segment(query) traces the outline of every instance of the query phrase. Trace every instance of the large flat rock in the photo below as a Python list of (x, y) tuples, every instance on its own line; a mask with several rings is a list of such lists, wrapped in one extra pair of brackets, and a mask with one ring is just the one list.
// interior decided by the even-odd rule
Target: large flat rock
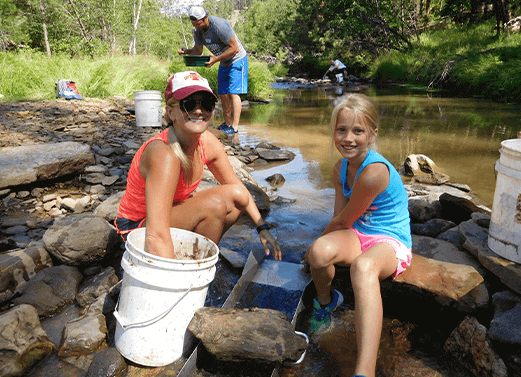
[(20, 146), (21, 147), (8, 147), (0, 149), (0, 188), (29, 184), (41, 180), (53, 179), (62, 176), (82, 171), (88, 165), (94, 164), (95, 160), (89, 145), (75, 142), (64, 142), (60, 143)]

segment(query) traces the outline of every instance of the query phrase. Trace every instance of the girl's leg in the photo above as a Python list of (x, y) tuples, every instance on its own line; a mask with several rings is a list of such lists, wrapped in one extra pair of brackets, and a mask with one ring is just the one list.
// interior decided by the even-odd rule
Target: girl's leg
[(329, 233), (317, 239), (311, 246), (306, 255), (306, 260), (310, 267), (313, 279), (317, 292), (317, 298), (321, 305), (329, 304), (332, 298), (330, 294), (331, 283), (335, 274), (335, 264), (344, 265), (350, 265), (361, 253), (361, 247), (359, 239), (353, 231), (349, 230), (341, 230)]
[(397, 268), (398, 262), (393, 248), (389, 244), (381, 243), (370, 248), (353, 261), (350, 271), (355, 301), (355, 323), (357, 343), (357, 361), (354, 374), (363, 375), (369, 377), (375, 375), (376, 363), (382, 328), (383, 314), (382, 302), (380, 290), (380, 281), (392, 275)]
[(241, 184), (223, 185), (207, 189), (196, 193), (190, 198), (172, 207), (171, 213), (170, 226), (191, 231), (205, 236), (209, 238), (217, 244), (220, 240), (222, 236), (235, 222), (244, 211), (249, 203), (249, 197), (247, 189)]

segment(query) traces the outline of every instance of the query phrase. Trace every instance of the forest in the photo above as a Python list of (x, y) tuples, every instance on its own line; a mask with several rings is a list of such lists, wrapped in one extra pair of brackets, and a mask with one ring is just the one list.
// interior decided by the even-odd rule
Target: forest
[[(521, 86), (521, 2), (514, 0), (207, 0), (203, 3), (199, 0), (0, 0), (0, 51), (3, 55), (2, 68), (17, 61), (12, 55), (38, 57), (38, 63), (43, 59), (104, 59), (116, 57), (147, 57), (166, 62), (178, 61), (177, 49), (182, 46), (192, 47), (192, 26), (186, 13), (190, 6), (202, 3), (209, 13), (229, 20), (252, 58), (270, 62), (269, 67), (274, 73), (303, 73), (316, 78), (322, 75), (330, 59), (341, 59), (354, 74), (418, 84), (434, 89), (444, 88), (469, 90), (469, 80), (474, 82), (470, 87), (483, 92), (482, 83), (494, 81), (495, 88), (488, 97), (510, 101), (521, 96), (520, 89), (509, 90)], [(0, 92), (7, 92), (5, 81), (0, 87)], [(482, 73), (477, 82), (473, 69)]]

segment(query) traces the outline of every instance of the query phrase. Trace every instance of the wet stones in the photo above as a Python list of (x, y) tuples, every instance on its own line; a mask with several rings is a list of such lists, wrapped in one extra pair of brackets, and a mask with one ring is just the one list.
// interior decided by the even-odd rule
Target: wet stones
[(114, 251), (119, 241), (117, 233), (114, 227), (101, 217), (88, 213), (72, 215), (58, 219), (54, 223), (44, 234), (43, 239), (46, 248), (52, 255), (65, 264), (75, 266), (84, 265), (88, 265), (102, 261), (107, 256)]
[(274, 362), (297, 361), (307, 347), (306, 339), (295, 333), (285, 313), (270, 309), (227, 309), (203, 307), (197, 310), (188, 328), (194, 335), (201, 340), (208, 351), (217, 357), (225, 359), (259, 359)]
[(22, 375), (24, 371), (40, 360), (51, 354), (56, 348), (55, 344), (49, 340), (42, 328), (35, 308), (30, 305), (19, 305), (5, 312), (0, 315), (0, 376), (11, 376)]
[(94, 163), (94, 157), (88, 145), (72, 142), (55, 143), (54, 145), (49, 143), (37, 145), (3, 148), (0, 152), (0, 188), (29, 184), (33, 183), (41, 179), (49, 179), (75, 173), (82, 170), (88, 165)]
[(20, 290), (26, 282), (42, 270), (53, 265), (51, 258), (49, 254), (44, 247), (43, 241), (31, 243), (26, 249), (9, 252), (4, 254), (0, 254), (0, 271), (3, 271), (0, 275), (0, 303), (8, 300), (12, 298), (16, 292)]
[(74, 301), (83, 277), (76, 267), (61, 265), (46, 268), (38, 273), (26, 283), (20, 297), (16, 297), (12, 302), (16, 305), (28, 304), (36, 308), (37, 312), (40, 317), (46, 317), (51, 316), (58, 312), (60, 309)]

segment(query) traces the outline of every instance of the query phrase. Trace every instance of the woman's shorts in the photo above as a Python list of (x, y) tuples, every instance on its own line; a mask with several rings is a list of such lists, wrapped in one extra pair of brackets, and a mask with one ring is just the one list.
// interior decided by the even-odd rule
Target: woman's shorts
[(394, 238), (388, 236), (378, 235), (368, 235), (360, 232), (354, 228), (350, 228), (358, 237), (360, 241), (361, 245), (361, 249), (362, 253), (364, 252), (373, 246), (380, 243), (386, 243), (390, 245), (395, 252), (396, 256), (398, 260), (398, 265), (392, 277), (394, 279), (406, 269), (411, 263), (412, 256), (412, 252), (411, 248), (406, 247), (403, 243), (399, 241)]
[(143, 223), (145, 222), (146, 218), (144, 218), (140, 220), (135, 221), (120, 217), (117, 217), (114, 222), (118, 233), (118, 235), (119, 233), (125, 242), (126, 242), (128, 234), (129, 233), (133, 230), (142, 227)]

